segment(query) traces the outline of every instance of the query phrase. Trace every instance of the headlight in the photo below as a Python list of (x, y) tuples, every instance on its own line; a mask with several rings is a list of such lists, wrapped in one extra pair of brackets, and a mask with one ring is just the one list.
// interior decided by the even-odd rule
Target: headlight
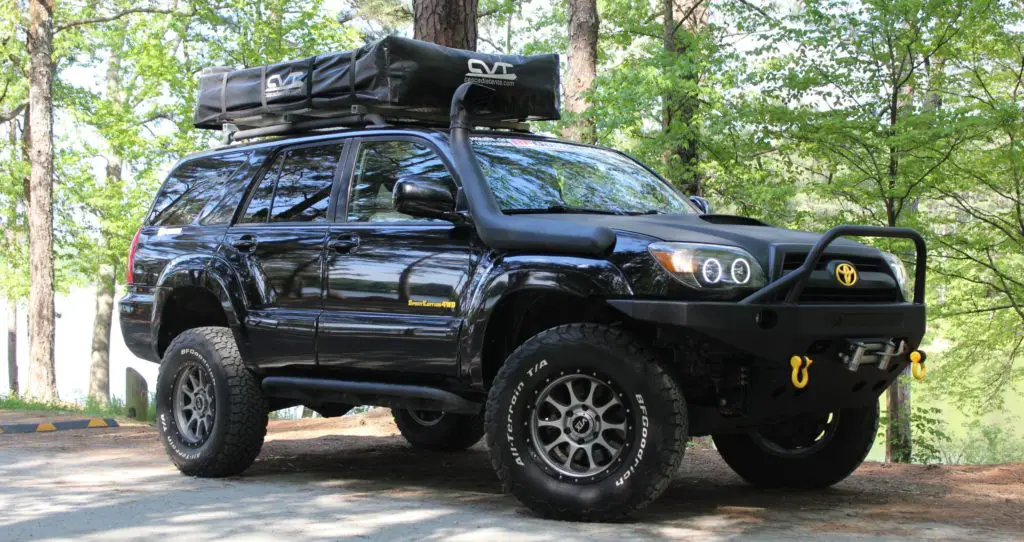
[(911, 300), (912, 294), (909, 289), (910, 285), (909, 275), (903, 262), (899, 257), (891, 253), (883, 251), (882, 253), (883, 257), (887, 262), (895, 277), (905, 300)]
[(648, 250), (658, 263), (683, 284), (696, 289), (716, 289), (759, 288), (765, 285), (766, 281), (765, 275), (759, 263), (746, 251), (736, 247), (690, 243), (659, 242), (649, 245)]

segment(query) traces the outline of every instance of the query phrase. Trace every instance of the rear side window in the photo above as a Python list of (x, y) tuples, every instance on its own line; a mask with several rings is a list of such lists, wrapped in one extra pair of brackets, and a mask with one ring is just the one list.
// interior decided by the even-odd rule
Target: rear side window
[(294, 149), (278, 156), (255, 190), (239, 223), (250, 223), (279, 222), (319, 222), (327, 220), (330, 206), (330, 197), (343, 144), (332, 144)]
[(341, 152), (341, 146), (329, 145), (298, 149), (289, 152), (281, 170), (273, 202), (272, 222), (296, 222), (323, 221), (327, 219), (329, 198)]
[(198, 158), (182, 163), (170, 174), (158, 193), (148, 220), (147, 225), (164, 226), (184, 225), (192, 223), (212, 199), (220, 199), (225, 183), (247, 160), (248, 152), (233, 152)]
[(284, 159), (284, 155), (279, 155), (264, 176), (255, 190), (245, 212), (239, 221), (241, 223), (265, 223), (269, 215), (274, 193), (274, 189), (282, 163)]

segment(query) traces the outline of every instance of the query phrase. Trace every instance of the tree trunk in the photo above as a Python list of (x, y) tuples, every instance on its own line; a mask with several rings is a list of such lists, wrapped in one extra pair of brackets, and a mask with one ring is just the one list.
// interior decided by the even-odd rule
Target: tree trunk
[[(886, 394), (888, 422), (886, 429), (886, 462), (911, 463), (913, 449), (912, 434), (911, 381), (909, 365), (901, 373), (894, 384), (888, 389)], [(903, 88), (893, 87), (889, 106), (889, 136), (895, 137), (897, 125), (900, 117), (900, 111), (913, 104), (912, 86), (907, 86)], [(900, 150), (895, 144), (889, 145), (888, 181), (889, 193), (893, 192), (898, 183)], [(888, 227), (896, 227), (903, 209), (898, 207), (895, 198), (887, 196), (885, 202)]]
[(26, 396), (46, 401), (56, 401), (57, 395), (54, 362), (54, 329), (55, 325), (54, 296), (53, 211), (53, 114), (52, 91), (54, 69), (52, 56), (54, 0), (29, 0), (28, 50), (30, 55), (29, 82), (29, 152), (31, 169), (29, 202), (30, 288), (28, 312), (29, 352), (29, 374)]
[(17, 356), (17, 305), (14, 300), (9, 299), (7, 302), (8, 307), (7, 316), (7, 343), (8, 363), (9, 389), (11, 394), (17, 395), (19, 391)]
[[(685, 141), (675, 146), (670, 152), (679, 158), (682, 168), (680, 187), (684, 193), (691, 195), (704, 196), (704, 187), (698, 172), (698, 141), (697, 128), (698, 98), (696, 91), (684, 90), (663, 97), (664, 101), (663, 118), (663, 130), (667, 133), (680, 134)], [(664, 33), (663, 38), (665, 50), (682, 57), (692, 54), (691, 48), (694, 36), (705, 30), (708, 24), (708, 12), (706, 0), (663, 0)], [(691, 83), (686, 88), (700, 88), (700, 75), (694, 68), (683, 76)], [(690, 60), (683, 58), (679, 61), (692, 65)]]
[(887, 393), (887, 410), (889, 422), (886, 428), (886, 462), (910, 463), (912, 455), (911, 424), (911, 399), (910, 388), (911, 378), (908, 367), (900, 375), (894, 385), (890, 387)]
[(110, 373), (109, 357), (110, 351), (110, 338), (114, 293), (116, 282), (114, 266), (110, 265), (102, 265), (99, 272), (96, 297), (95, 314), (93, 333), (88, 397), (105, 407), (109, 403), (110, 391), (109, 387)]
[(460, 49), (476, 50), (478, 32), (477, 27), (477, 16), (478, 0), (413, 0), (414, 30), (414, 38)]
[(569, 17), (568, 76), (566, 80), (566, 95), (565, 110), (575, 115), (565, 132), (565, 137), (586, 143), (594, 143), (596, 139), (593, 120), (579, 116), (589, 108), (585, 95), (592, 87), (596, 77), (599, 22), (596, 0), (568, 0)]
[[(110, 346), (110, 338), (114, 293), (116, 286), (116, 262), (100, 265), (97, 274), (96, 308), (93, 332), (89, 388), (89, 398), (103, 405), (108, 405), (110, 396), (109, 383), (110, 368), (109, 364)], [(122, 20), (117, 23), (117, 41), (111, 48), (106, 75), (106, 87), (107, 99), (119, 105), (123, 105), (123, 97), (121, 81), (122, 53), (128, 23)], [(105, 182), (109, 185), (120, 185), (122, 181), (122, 158), (112, 148), (107, 157), (106, 176)], [(100, 247), (105, 252), (108, 246), (108, 235), (104, 235)]]

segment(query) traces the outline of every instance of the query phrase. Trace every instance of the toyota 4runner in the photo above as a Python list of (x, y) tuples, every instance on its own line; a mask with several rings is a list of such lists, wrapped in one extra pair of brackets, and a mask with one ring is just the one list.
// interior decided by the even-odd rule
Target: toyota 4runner
[[(553, 518), (601, 520), (627, 515), (656, 499), (679, 468), (689, 437), (711, 435), (721, 456), (742, 478), (757, 486), (816, 488), (838, 483), (860, 465), (874, 442), (879, 418), (878, 397), (910, 363), (923, 370), (925, 246), (919, 234), (907, 229), (840, 226), (822, 235), (775, 228), (751, 219), (709, 213), (705, 200), (689, 200), (650, 168), (616, 151), (495, 127), (479, 130), (475, 115), (494, 95), (490, 89), (468, 81), (451, 98), (451, 127), (357, 115), (361, 123), (325, 133), (292, 128), (288, 136), (188, 156), (174, 167), (131, 246), (127, 294), (119, 303), (124, 340), (136, 355), (160, 364), (156, 394), (158, 429), (171, 460), (184, 474), (206, 477), (237, 475), (254, 462), (263, 443), (269, 411), (303, 404), (326, 417), (341, 416), (356, 405), (390, 406), (400, 432), (415, 449), (461, 451), (485, 437), (492, 464), (503, 486), (536, 513)], [(911, 281), (900, 259), (843, 236), (900, 237), (916, 247), (915, 280)]]

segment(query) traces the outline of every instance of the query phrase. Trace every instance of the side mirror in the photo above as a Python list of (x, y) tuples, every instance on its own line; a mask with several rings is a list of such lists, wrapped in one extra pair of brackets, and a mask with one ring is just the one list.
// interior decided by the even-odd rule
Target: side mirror
[(690, 202), (694, 205), (700, 210), (702, 214), (712, 214), (712, 206), (709, 200), (703, 197), (699, 196), (690, 196)]
[(426, 218), (431, 218), (455, 221), (457, 216), (455, 212), (455, 196), (456, 188), (450, 180), (442, 180), (426, 177), (403, 177), (396, 182), (393, 192), (393, 204), (396, 211), (412, 216)]

